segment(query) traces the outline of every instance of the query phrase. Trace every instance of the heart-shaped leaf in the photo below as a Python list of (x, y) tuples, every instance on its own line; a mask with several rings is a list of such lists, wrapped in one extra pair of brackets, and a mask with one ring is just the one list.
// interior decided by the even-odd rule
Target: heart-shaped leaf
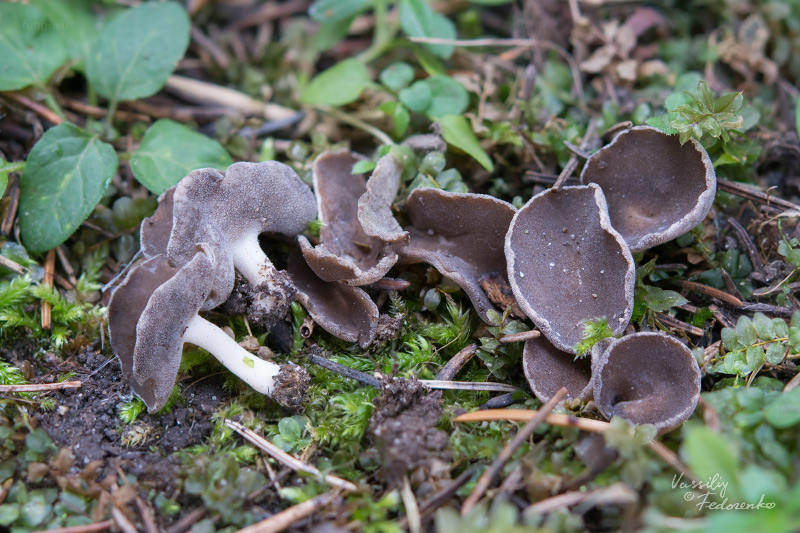
[(168, 119), (161, 119), (151, 126), (145, 134), (139, 147), (131, 157), (131, 168), (136, 179), (157, 196), (174, 185), (193, 169), (212, 167), (223, 171), (233, 163), (231, 157), (218, 142), (192, 130), (183, 125)]
[(302, 93), (301, 100), (304, 104), (340, 106), (355, 101), (370, 82), (369, 73), (363, 63), (355, 58), (346, 59), (317, 75), (305, 88)]
[(19, 220), (22, 239), (29, 252), (39, 252), (54, 248), (66, 240), (92, 211), (105, 192), (117, 168), (117, 156), (112, 146), (101, 141), (72, 124), (64, 123), (47, 131), (31, 150), (20, 184)]
[(112, 20), (101, 32), (95, 41), (87, 63), (87, 76), (97, 92), (113, 102), (136, 99), (150, 96), (160, 90), (188, 47), (190, 23), (186, 11), (176, 3), (147, 2), (124, 12)]

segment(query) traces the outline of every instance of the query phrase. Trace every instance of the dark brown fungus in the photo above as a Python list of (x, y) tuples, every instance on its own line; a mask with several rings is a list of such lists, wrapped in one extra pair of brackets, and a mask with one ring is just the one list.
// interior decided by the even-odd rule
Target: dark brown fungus
[(256, 315), (264, 317), (262, 326), (268, 329), (272, 320), (285, 315), (292, 296), (287, 276), (275, 268), (260, 247), (258, 238), (261, 233), (275, 233), (292, 236), (302, 233), (316, 216), (316, 204), (313, 194), (289, 166), (271, 161), (260, 163), (237, 163), (229, 167), (224, 175), (214, 169), (196, 169), (179, 182), (174, 195), (172, 228), (167, 249), (167, 257), (173, 265), (182, 265), (192, 257), (195, 245), (203, 243), (211, 247), (218, 258), (216, 282), (205, 308), (210, 309), (224, 302), (234, 286), (234, 268), (246, 278), (256, 295), (252, 305), (258, 307)]
[(654, 424), (660, 432), (666, 432), (679, 426), (693, 413), (699, 400), (701, 378), (698, 364), (691, 351), (677, 339), (661, 332), (643, 332), (629, 335), (609, 343), (594, 362), (594, 399), (601, 413), (607, 418), (618, 416), (635, 424)]
[(300, 252), (296, 251), (289, 256), (286, 269), (297, 290), (297, 299), (307, 310), (315, 322), (326, 331), (339, 338), (349, 342), (358, 342), (362, 348), (366, 348), (374, 339), (379, 318), (378, 308), (366, 292), (359, 288), (339, 283), (322, 281), (310, 268)]
[(605, 317), (615, 335), (621, 334), (632, 315), (635, 274), (635, 266), (632, 256), (621, 236), (610, 225), (603, 193), (597, 185), (588, 186), (566, 187), (556, 190), (550, 189), (533, 197), (514, 217), (505, 239), (505, 254), (508, 261), (508, 275), (512, 289), (521, 308), (556, 348), (574, 354), (574, 347), (582, 338), (584, 321)]
[(398, 245), (406, 245), (409, 240), (409, 233), (404, 231), (392, 214), (391, 207), (400, 187), (403, 169), (399, 162), (389, 154), (379, 160), (366, 185), (366, 191), (359, 199), (357, 205), (357, 217), (364, 232), (371, 237), (377, 238), (386, 243)]
[(141, 397), (151, 412), (164, 406), (173, 388), (181, 359), (183, 343), (188, 342), (206, 349), (231, 371), (256, 390), (294, 406), (309, 383), (304, 370), (294, 365), (280, 365), (257, 358), (245, 350), (219, 328), (197, 314), (211, 292), (215, 273), (213, 252), (202, 244), (193, 257), (179, 268), (174, 267), (162, 254), (155, 256), (139, 264), (128, 272), (123, 282), (115, 289), (109, 304), (109, 324), (112, 346), (121, 363), (123, 373), (130, 383), (134, 392)]
[(150, 258), (160, 254), (166, 254), (167, 247), (172, 227), (174, 195), (176, 186), (173, 186), (160, 195), (158, 201), (158, 206), (153, 215), (143, 220), (140, 229), (140, 248), (145, 258)]
[(611, 224), (622, 235), (632, 252), (640, 251), (671, 240), (690, 230), (704, 219), (712, 205), (716, 190), (716, 178), (713, 165), (707, 153), (700, 143), (693, 139), (681, 145), (677, 135), (668, 135), (650, 126), (639, 126), (619, 133), (612, 142), (591, 156), (587, 161), (581, 176), (582, 184), (595, 183), (602, 188), (607, 200)]
[[(365, 177), (352, 174), (352, 168), (361, 158), (348, 151), (336, 151), (322, 153), (315, 161), (313, 167), (314, 188), (317, 199), (320, 219), (324, 224), (320, 232), (320, 244), (314, 247), (304, 236), (298, 237), (302, 252), (309, 266), (324, 281), (338, 281), (353, 285), (363, 285), (373, 283), (382, 278), (397, 261), (397, 256), (392, 247), (380, 238), (367, 234), (359, 220), (359, 199), (368, 191)], [(364, 215), (370, 223), (370, 232), (381, 233), (374, 228), (378, 220)], [(390, 214), (380, 209), (380, 220), (393, 219)], [(387, 170), (395, 163), (389, 159), (381, 168)], [(390, 233), (397, 233), (398, 227), (384, 229)], [(371, 206), (371, 201), (365, 204)]]
[(430, 188), (422, 188), (411, 191), (406, 206), (410, 221), (408, 229), (411, 237), (409, 245), (399, 250), (402, 262), (407, 263), (425, 262), (433, 266), (443, 275), (451, 279), (466, 292), (481, 319), (487, 320), (487, 312), (495, 308), (479, 284), (482, 278), (493, 273), (506, 274), (506, 261), (503, 249), (504, 238), (516, 210), (511, 204), (487, 195), (449, 192)]
[(523, 370), (534, 395), (543, 402), (549, 401), (561, 387), (566, 387), (568, 391), (567, 398), (587, 400), (592, 398), (592, 377), (591, 358), (587, 357), (576, 359), (574, 355), (565, 352), (556, 348), (544, 336), (525, 341), (523, 356)]

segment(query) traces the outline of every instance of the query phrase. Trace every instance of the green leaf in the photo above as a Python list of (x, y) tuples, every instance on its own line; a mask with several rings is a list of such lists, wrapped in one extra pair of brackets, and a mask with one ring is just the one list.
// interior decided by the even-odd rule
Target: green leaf
[(112, 146), (101, 141), (69, 123), (64, 123), (47, 131), (31, 150), (25, 170), (20, 182), (20, 193), (19, 216), (22, 238), (29, 251), (38, 252), (54, 248), (66, 240), (92, 211), (105, 192), (117, 168), (117, 156)]
[(407, 86), (414, 80), (414, 70), (408, 63), (402, 62), (396, 62), (383, 70), (380, 75), (380, 81), (387, 87), (393, 90), (399, 90)]
[(432, 117), (438, 117), (448, 115), (460, 115), (467, 107), (469, 103), (469, 96), (463, 85), (451, 77), (443, 75), (436, 75), (423, 80), (431, 88), (431, 101), (425, 112)]
[(657, 312), (661, 312), (668, 311), (670, 308), (688, 303), (688, 300), (678, 293), (671, 290), (665, 290), (655, 286), (645, 285), (641, 285), (645, 290), (644, 299), (647, 307)]
[(502, 5), (513, 2), (511, 0), (470, 0), (470, 3), (478, 5), (493, 6)]
[(309, 8), (308, 12), (312, 19), (322, 23), (331, 22), (340, 22), (350, 19), (365, 10), (370, 4), (372, 0), (318, 0)]
[(404, 106), (413, 111), (423, 113), (430, 107), (432, 96), (432, 91), (430, 86), (424, 79), (416, 82), (412, 85), (399, 91), (398, 97)]
[(751, 346), (746, 351), (746, 359), (748, 367), (751, 371), (755, 371), (763, 365), (765, 361), (765, 352), (763, 346)]
[(766, 360), (769, 364), (776, 365), (780, 364), (783, 360), (784, 356), (784, 348), (781, 342), (775, 342), (767, 345), (766, 356)]
[(0, 525), (4, 526), (8, 526), (15, 522), (19, 518), (20, 512), (20, 504), (16, 503), (9, 503), (0, 505)]
[(86, 75), (99, 94), (114, 102), (137, 99), (153, 95), (161, 89), (186, 51), (189, 40), (190, 21), (186, 12), (179, 4), (172, 2), (148, 2), (125, 11), (105, 26), (92, 47), (87, 63)]
[(44, 87), (55, 70), (68, 59), (67, 49), (62, 41), (60, 32), (54, 30), (53, 23), (35, 6), (4, 2), (0, 6), (0, 91), (8, 91), (21, 89), (30, 85)]
[(787, 392), (783, 393), (779, 396), (766, 407), (765, 412), (766, 420), (774, 427), (784, 429), (796, 425), (800, 420), (800, 388), (795, 388)]
[(758, 312), (754, 314), (753, 321), (753, 325), (760, 339), (765, 340), (772, 340), (776, 338), (776, 334), (774, 329), (772, 320), (763, 313)]
[(355, 175), (370, 172), (376, 167), (376, 162), (369, 160), (362, 160), (355, 163), (352, 168), (351, 173)]
[[(448, 39), (455, 39), (457, 35), (454, 23), (444, 16), (436, 12), (423, 0), (401, 0), (399, 12), (400, 24), (404, 32), (411, 37), (424, 37)], [(425, 44), (424, 46), (432, 53), (444, 59), (448, 59), (452, 54), (454, 49), (453, 45), (437, 44)]]
[(301, 102), (308, 105), (324, 105), (341, 106), (357, 100), (363, 91), (370, 82), (368, 70), (358, 59), (346, 59), (317, 75), (302, 91)]
[(728, 483), (728, 490), (726, 495), (734, 502), (741, 493), (738, 481), (738, 474), (739, 466), (736, 454), (730, 446), (727, 438), (703, 425), (695, 424), (687, 425), (684, 431), (684, 439), (681, 449), (681, 454), (689, 467), (701, 481), (707, 482), (716, 476), (719, 481)]
[(320, 23), (314, 42), (314, 48), (318, 51), (326, 51), (345, 38), (355, 17), (344, 21), (328, 22), (324, 22)]
[(97, 20), (91, 10), (92, 0), (34, 0), (30, 3), (39, 7), (58, 29), (62, 34), (68, 56), (71, 59), (80, 61), (77, 66), (82, 71), (90, 53), (92, 45), (100, 32)]
[(667, 118), (666, 119), (667, 115), (660, 116), (648, 118), (645, 122), (646, 124), (656, 128), (665, 133), (669, 135), (677, 134), (677, 130), (671, 126)]
[(194, 169), (211, 167), (223, 171), (233, 162), (230, 156), (218, 142), (192, 130), (182, 124), (166, 119), (161, 119), (148, 128), (138, 149), (132, 154), (130, 164), (134, 175), (139, 182), (156, 195), (160, 194), (177, 183), (182, 178)]
[(743, 102), (743, 98), (742, 94), (733, 92), (734, 93), (728, 93), (716, 99), (713, 105), (714, 113), (737, 113), (741, 107)]
[(437, 122), (441, 128), (442, 134), (445, 141), (449, 144), (466, 152), (478, 161), (483, 167), (489, 171), (493, 171), (493, 164), (487, 153), (483, 150), (468, 121), (465, 117), (458, 115), (446, 115), (437, 119)]
[(721, 330), (721, 336), (723, 344), (726, 350), (731, 351), (742, 347), (736, 334), (735, 329), (726, 327)]
[(741, 344), (746, 347), (753, 345), (757, 342), (757, 334), (750, 318), (746, 316), (740, 316), (736, 325), (736, 334)]

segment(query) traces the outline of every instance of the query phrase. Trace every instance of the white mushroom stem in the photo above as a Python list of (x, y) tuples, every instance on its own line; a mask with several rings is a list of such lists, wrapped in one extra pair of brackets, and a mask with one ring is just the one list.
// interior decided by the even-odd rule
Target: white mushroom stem
[(243, 348), (230, 337), (219, 327), (196, 314), (190, 321), (184, 334), (184, 342), (192, 343), (208, 351), (233, 373), (258, 392), (271, 396), (275, 388), (275, 379), (281, 370), (280, 365), (260, 358), (252, 354)]
[(233, 251), (233, 260), (235, 268), (247, 279), (250, 284), (254, 287), (274, 277), (277, 271), (261, 248), (258, 239), (258, 234), (255, 233), (239, 239), (235, 244)]

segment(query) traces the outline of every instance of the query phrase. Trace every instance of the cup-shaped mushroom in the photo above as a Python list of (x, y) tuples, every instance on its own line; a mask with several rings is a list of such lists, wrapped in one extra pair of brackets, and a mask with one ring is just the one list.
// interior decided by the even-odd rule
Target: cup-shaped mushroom
[(358, 342), (362, 348), (366, 348), (374, 339), (379, 319), (379, 310), (367, 293), (360, 288), (335, 282), (327, 282), (321, 279), (312, 271), (299, 251), (295, 251), (289, 256), (286, 269), (297, 290), (297, 299), (309, 313), (314, 321), (330, 334), (349, 342)]
[[(298, 238), (302, 252), (310, 268), (324, 281), (337, 281), (353, 285), (363, 285), (373, 283), (382, 278), (398, 260), (391, 243), (402, 243), (408, 238), (391, 215), (390, 207), (400, 183), (401, 167), (391, 156), (384, 156), (375, 170), (377, 180), (390, 188), (379, 193), (376, 187), (367, 188), (367, 181), (363, 176), (352, 174), (353, 165), (363, 159), (350, 151), (334, 151), (321, 154), (315, 161), (313, 167), (314, 188), (317, 199), (319, 218), (324, 224), (320, 231), (320, 243), (315, 247), (304, 237)], [(366, 229), (362, 224), (362, 220), (367, 223)]]
[(524, 373), (534, 395), (543, 402), (549, 401), (561, 387), (566, 387), (568, 391), (567, 398), (585, 400), (592, 399), (592, 377), (591, 358), (585, 357), (576, 359), (575, 356), (558, 349), (544, 337), (540, 337), (527, 340), (524, 345), (523, 358), (523, 367)]
[(173, 186), (161, 194), (158, 199), (158, 206), (155, 212), (149, 217), (145, 218), (142, 222), (140, 230), (140, 248), (145, 258), (150, 258), (160, 254), (166, 254), (168, 242), (172, 228), (174, 197), (176, 186)]
[(123, 374), (129, 381), (134, 392), (141, 397), (151, 412), (164, 406), (174, 386), (181, 359), (183, 344), (188, 342), (206, 349), (231, 371), (255, 389), (293, 408), (302, 394), (295, 391), (308, 386), (308, 377), (305, 371), (293, 365), (279, 365), (256, 357), (245, 350), (219, 328), (196, 314), (212, 291), (214, 270), (214, 254), (208, 247), (200, 246), (194, 257), (180, 267), (175, 267), (162, 255), (155, 256), (139, 264), (128, 272), (123, 282), (116, 287), (109, 303), (109, 325), (112, 347), (121, 363)]
[(629, 335), (610, 342), (594, 362), (594, 399), (601, 414), (607, 418), (618, 416), (634, 424), (653, 424), (662, 433), (681, 425), (694, 411), (699, 400), (701, 377), (697, 361), (689, 349), (675, 338), (661, 332), (642, 332)]
[(610, 143), (591, 156), (587, 161), (581, 175), (581, 184), (596, 183), (602, 188), (607, 200), (611, 224), (622, 235), (632, 252), (640, 251), (671, 240), (690, 230), (704, 219), (713, 204), (716, 191), (716, 177), (713, 165), (707, 153), (700, 143), (693, 139), (681, 145), (678, 135), (668, 135), (650, 126), (639, 126), (619, 133)]
[(215, 277), (214, 289), (205, 308), (211, 308), (224, 302), (232, 290), (235, 278), (234, 268), (246, 278), (257, 296), (252, 305), (260, 307), (256, 314), (265, 317), (264, 328), (273, 317), (283, 317), (292, 299), (283, 297), (288, 278), (274, 267), (259, 245), (258, 237), (262, 233), (273, 233), (294, 236), (304, 231), (316, 215), (316, 202), (310, 189), (289, 166), (271, 161), (262, 163), (235, 163), (223, 174), (214, 169), (200, 169), (192, 172), (179, 182), (174, 193), (172, 227), (167, 248), (167, 257), (175, 265), (185, 264), (194, 254), (194, 245), (205, 244), (214, 249), (219, 271)]
[(402, 262), (406, 264), (424, 262), (433, 266), (443, 275), (451, 279), (466, 292), (481, 319), (487, 321), (487, 311), (494, 309), (491, 301), (481, 287), (481, 278), (497, 273), (505, 279), (506, 261), (503, 249), (504, 238), (516, 210), (512, 205), (488, 195), (450, 192), (431, 188), (417, 188), (409, 195), (406, 207), (411, 224), (406, 228), (411, 236), (409, 245), (398, 250)]
[(619, 233), (611, 227), (603, 193), (597, 185), (565, 187), (558, 190), (550, 189), (535, 196), (516, 213), (506, 236), (505, 253), (508, 263), (508, 276), (512, 290), (521, 308), (556, 348), (574, 354), (574, 346), (582, 339), (584, 321), (605, 317), (615, 335), (620, 335), (628, 323), (632, 314), (635, 277), (635, 264), (628, 248)]

